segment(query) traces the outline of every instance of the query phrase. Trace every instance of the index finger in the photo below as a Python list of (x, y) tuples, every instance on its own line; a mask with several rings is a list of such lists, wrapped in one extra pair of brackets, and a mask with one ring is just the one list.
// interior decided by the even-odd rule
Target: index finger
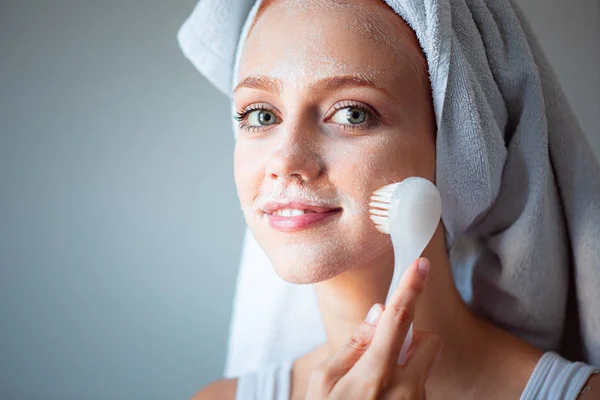
[(400, 350), (414, 317), (417, 301), (422, 293), (426, 283), (429, 271), (429, 261), (423, 257), (412, 263), (405, 273), (398, 287), (391, 297), (379, 321), (370, 347), (356, 364), (357, 369), (367, 368), (372, 372), (382, 373), (396, 366)]

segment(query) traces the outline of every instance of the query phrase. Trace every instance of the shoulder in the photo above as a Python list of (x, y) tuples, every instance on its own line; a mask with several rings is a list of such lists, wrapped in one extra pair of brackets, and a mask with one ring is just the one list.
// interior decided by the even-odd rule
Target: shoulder
[(191, 400), (234, 400), (236, 392), (237, 379), (222, 379), (211, 383), (205, 387), (193, 396)]

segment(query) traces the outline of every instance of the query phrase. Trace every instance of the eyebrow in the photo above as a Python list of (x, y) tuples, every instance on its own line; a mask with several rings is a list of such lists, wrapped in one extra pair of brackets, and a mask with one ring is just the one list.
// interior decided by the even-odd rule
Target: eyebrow
[[(376, 89), (390, 97), (392, 97), (388, 91), (376, 81), (365, 76), (359, 75), (343, 75), (324, 78), (312, 83), (308, 85), (308, 89), (314, 89), (321, 88), (325, 90), (332, 91), (337, 89), (359, 87), (370, 87)], [(232, 93), (236, 93), (240, 88), (248, 88), (261, 90), (275, 94), (280, 94), (282, 90), (282, 84), (281, 80), (261, 75), (245, 77), (235, 88)]]
[(256, 75), (247, 77), (238, 84), (232, 92), (235, 93), (242, 88), (248, 88), (261, 90), (269, 92), (276, 94), (280, 94), (282, 89), (281, 80), (267, 77), (262, 75)]

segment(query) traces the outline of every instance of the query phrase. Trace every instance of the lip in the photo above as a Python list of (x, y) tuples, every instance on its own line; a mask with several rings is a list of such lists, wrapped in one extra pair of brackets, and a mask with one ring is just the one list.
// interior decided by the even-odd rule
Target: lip
[[(327, 222), (338, 216), (342, 212), (342, 208), (338, 207), (332, 207), (321, 204), (310, 203), (299, 200), (285, 199), (269, 202), (264, 205), (262, 209), (268, 219), (270, 226), (274, 229), (283, 232), (295, 232), (314, 227)], [(275, 212), (282, 209), (294, 209), (308, 211), (312, 212), (297, 216), (284, 216), (274, 215)]]

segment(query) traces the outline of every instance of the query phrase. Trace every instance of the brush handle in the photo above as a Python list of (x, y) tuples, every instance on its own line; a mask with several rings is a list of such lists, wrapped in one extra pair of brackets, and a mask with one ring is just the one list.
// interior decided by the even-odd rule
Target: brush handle
[[(433, 183), (426, 179), (419, 177), (409, 177), (400, 183), (394, 190), (391, 197), (388, 215), (389, 221), (390, 234), (394, 250), (394, 269), (392, 281), (386, 301), (387, 305), (392, 294), (397, 288), (408, 266), (420, 256), (432, 238), (440, 221), (442, 206), (439, 192)], [(409, 347), (412, 342), (413, 328), (411, 323), (400, 352), (398, 362), (401, 366), (405, 363)]]
[(406, 363), (408, 350), (412, 342), (413, 330), (413, 324), (411, 323), (400, 352), (399, 354), (398, 361), (398, 365), (402, 366)]
[[(400, 261), (399, 257), (396, 257), (394, 270), (391, 284), (388, 293), (385, 304), (387, 305), (393, 293), (397, 288), (404, 273), (405, 273), (406, 267), (400, 267), (406, 262)], [(398, 365), (404, 365), (406, 361), (408, 350), (412, 342), (413, 330), (413, 325), (412, 322), (407, 333), (398, 358)]]

